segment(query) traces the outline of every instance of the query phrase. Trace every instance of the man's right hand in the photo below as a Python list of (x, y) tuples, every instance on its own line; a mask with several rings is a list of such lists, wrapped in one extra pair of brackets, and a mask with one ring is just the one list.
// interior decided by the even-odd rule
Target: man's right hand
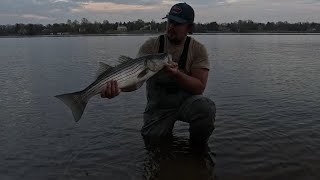
[(109, 99), (114, 98), (114, 97), (119, 95), (121, 91), (120, 90), (118, 87), (118, 85), (117, 81), (113, 80), (108, 82), (107, 82), (102, 91), (101, 92), (101, 97), (103, 98), (107, 98)]

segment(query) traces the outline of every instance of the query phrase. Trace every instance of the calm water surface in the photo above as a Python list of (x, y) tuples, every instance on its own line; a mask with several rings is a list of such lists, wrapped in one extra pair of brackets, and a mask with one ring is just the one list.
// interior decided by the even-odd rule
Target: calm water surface
[(99, 60), (112, 65), (116, 64), (116, 58), (120, 55), (135, 57), (140, 44), (150, 36), (58, 37), (10, 38), (0, 39), (0, 162), (0, 179), (151, 179), (155, 178), (166, 179), (207, 179), (214, 175), (217, 179), (320, 179), (320, 67), (320, 36), (314, 35), (194, 35), (196, 39), (205, 44), (210, 55), (211, 70), (205, 95), (213, 99), (217, 106), (216, 128), (209, 141), (210, 153), (216, 164), (211, 167), (206, 160), (195, 156), (190, 152), (188, 141), (188, 124), (178, 122), (174, 130), (175, 140), (167, 151), (159, 153), (147, 151), (140, 135), (140, 129), (142, 125), (142, 113), (146, 102), (145, 93), (145, 86), (135, 92), (125, 93), (111, 100), (102, 99), (97, 96), (90, 101), (83, 117), (78, 123), (74, 123), (72, 115), (68, 108), (53, 96), (58, 94), (80, 90), (93, 81)]

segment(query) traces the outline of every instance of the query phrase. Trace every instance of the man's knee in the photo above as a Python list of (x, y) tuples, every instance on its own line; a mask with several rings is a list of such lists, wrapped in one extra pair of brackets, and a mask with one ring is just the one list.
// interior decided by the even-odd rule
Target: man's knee
[(216, 109), (215, 103), (210, 99), (206, 97), (202, 96), (200, 96), (195, 99), (189, 105), (189, 107), (187, 107), (184, 113), (185, 113), (185, 117), (189, 119), (190, 123), (194, 121), (201, 120), (202, 118), (205, 122), (203, 123), (209, 123), (209, 124), (213, 123), (215, 119)]
[(144, 117), (144, 124), (141, 130), (141, 135), (142, 135), (144, 139), (152, 140), (165, 139), (168, 137), (172, 136), (172, 132), (174, 123), (174, 121), (172, 117), (163, 118), (163, 119), (158, 116), (150, 116), (147, 114), (145, 114)]
[(204, 143), (208, 140), (214, 129), (214, 125), (216, 110), (215, 104), (211, 99), (201, 96), (195, 98), (194, 99), (190, 104), (189, 102), (189, 107), (184, 110), (184, 115), (187, 120), (190, 124), (190, 139), (193, 141)]
[(202, 95), (202, 97), (196, 100), (193, 104), (194, 108), (196, 112), (205, 114), (210, 115), (215, 115), (216, 111), (215, 103), (210, 99), (206, 97), (203, 97)]

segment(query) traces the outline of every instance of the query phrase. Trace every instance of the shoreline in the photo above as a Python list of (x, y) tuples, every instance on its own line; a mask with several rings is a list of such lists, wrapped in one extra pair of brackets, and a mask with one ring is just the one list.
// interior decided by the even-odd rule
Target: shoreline
[[(116, 33), (96, 34), (73, 34), (53, 35), (0, 35), (0, 38), (22, 38), (41, 37), (76, 37), (95, 36), (145, 36), (158, 35), (163, 33), (132, 33), (128, 32), (130, 33)], [(314, 32), (316, 33), (308, 32), (267, 32), (247, 33), (238, 33), (230, 32), (232, 33), (224, 32), (210, 32), (206, 33), (194, 33), (191, 35), (320, 35), (320, 32)]]

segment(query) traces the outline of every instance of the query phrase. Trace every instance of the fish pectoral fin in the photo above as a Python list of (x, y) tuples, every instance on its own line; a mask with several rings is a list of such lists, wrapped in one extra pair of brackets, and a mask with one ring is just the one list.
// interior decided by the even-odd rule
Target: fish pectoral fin
[(96, 77), (98, 77), (102, 74), (108, 70), (111, 70), (113, 67), (105, 63), (101, 62), (99, 62), (99, 67), (96, 73)]
[(122, 93), (123, 92), (130, 92), (134, 90), (135, 89), (137, 88), (133, 88), (129, 87), (130, 88), (122, 88), (120, 89)]
[(136, 84), (128, 87), (122, 88), (121, 89), (122, 92), (130, 92), (138, 89), (143, 85), (145, 81), (140, 81), (142, 82), (139, 82)]
[(148, 72), (148, 69), (146, 69), (144, 70), (138, 74), (137, 78), (140, 79), (144, 77)]
[(138, 89), (143, 85), (145, 81), (142, 81), (136, 84), (136, 89)]
[(133, 59), (129, 57), (121, 55), (119, 58), (118, 62), (122, 64), (123, 63), (125, 63), (129, 61), (132, 61)]

